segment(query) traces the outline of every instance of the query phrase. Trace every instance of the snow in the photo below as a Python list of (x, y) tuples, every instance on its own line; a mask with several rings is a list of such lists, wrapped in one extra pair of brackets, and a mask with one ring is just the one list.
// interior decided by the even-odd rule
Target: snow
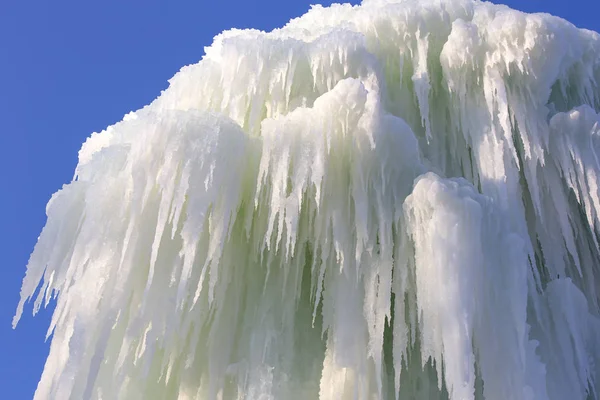
[(362, 5), (317, 6), (276, 31), (234, 30), (219, 34), (200, 63), (182, 68), (157, 100), (83, 143), (74, 179), (53, 196), (47, 207), (48, 220), (29, 261), (13, 326), (17, 324), (27, 300), (35, 297), (34, 312), (55, 297), (57, 302), (50, 328), (51, 348), (35, 399), (311, 399), (600, 399), (600, 189), (598, 184), (600, 140), (600, 36), (548, 15), (520, 13), (499, 5), (468, 0), (365, 0)]

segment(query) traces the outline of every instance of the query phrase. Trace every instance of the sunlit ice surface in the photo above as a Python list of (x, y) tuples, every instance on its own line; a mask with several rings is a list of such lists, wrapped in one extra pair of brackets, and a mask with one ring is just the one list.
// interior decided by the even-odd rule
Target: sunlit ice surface
[(47, 206), (48, 219), (28, 264), (14, 324), (18, 322), (27, 299), (34, 297), (34, 312), (55, 297), (50, 351), (35, 399), (557, 399), (599, 399), (600, 372), (600, 192), (598, 187), (600, 136), (600, 36), (548, 15), (529, 15), (498, 5), (468, 0), (404, 1), (365, 0), (362, 5), (317, 6), (276, 31), (234, 30), (220, 34), (198, 64), (184, 67), (155, 101), (102, 132), (92, 134), (81, 148), (74, 179), (54, 195)]

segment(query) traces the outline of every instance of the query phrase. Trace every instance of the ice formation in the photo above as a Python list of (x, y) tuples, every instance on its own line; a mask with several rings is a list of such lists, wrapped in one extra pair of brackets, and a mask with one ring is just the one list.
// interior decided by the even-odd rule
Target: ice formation
[(30, 259), (14, 323), (18, 321), (26, 300), (35, 297), (34, 311), (55, 296), (50, 353), (36, 393), (36, 399), (511, 399), (600, 399), (600, 162), (600, 36), (548, 15), (528, 15), (503, 6), (469, 0), (366, 0), (359, 6), (316, 7), (276, 31), (234, 30), (220, 34), (198, 64), (183, 68), (157, 100), (102, 132), (93, 134), (81, 148), (74, 180), (55, 194), (47, 206), (48, 220)]

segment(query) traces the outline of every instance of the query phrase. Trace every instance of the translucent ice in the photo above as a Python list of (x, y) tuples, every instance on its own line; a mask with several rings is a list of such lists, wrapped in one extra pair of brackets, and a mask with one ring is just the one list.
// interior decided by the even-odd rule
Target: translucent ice
[(80, 150), (75, 179), (55, 194), (47, 206), (48, 220), (28, 264), (14, 325), (18, 322), (26, 301), (34, 296), (34, 312), (55, 296), (57, 304), (49, 330), (53, 335), (49, 357), (35, 395), (37, 399), (541, 399), (600, 399), (600, 162), (600, 36), (548, 15), (527, 15), (502, 6), (468, 0), (365, 0), (362, 5), (316, 6), (281, 29), (270, 32), (231, 30), (218, 35), (200, 63), (182, 68), (159, 99), (102, 132), (92, 134)]

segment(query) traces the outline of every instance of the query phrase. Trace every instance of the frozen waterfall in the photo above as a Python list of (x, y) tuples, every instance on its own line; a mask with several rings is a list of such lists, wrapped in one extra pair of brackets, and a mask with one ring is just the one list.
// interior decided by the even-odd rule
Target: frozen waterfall
[(34, 312), (56, 297), (56, 307), (48, 333), (54, 335), (35, 399), (200, 399), (239, 400), (438, 399), (467, 400), (600, 399), (600, 35), (546, 14), (526, 15), (503, 6), (471, 0), (365, 0), (362, 5), (317, 6), (276, 31), (230, 30), (217, 36), (200, 63), (183, 68), (155, 101), (102, 132), (92, 134), (82, 147), (73, 181), (54, 194), (47, 207), (47, 221), (29, 261), (14, 322), (16, 326), (27, 300), (34, 298)]

